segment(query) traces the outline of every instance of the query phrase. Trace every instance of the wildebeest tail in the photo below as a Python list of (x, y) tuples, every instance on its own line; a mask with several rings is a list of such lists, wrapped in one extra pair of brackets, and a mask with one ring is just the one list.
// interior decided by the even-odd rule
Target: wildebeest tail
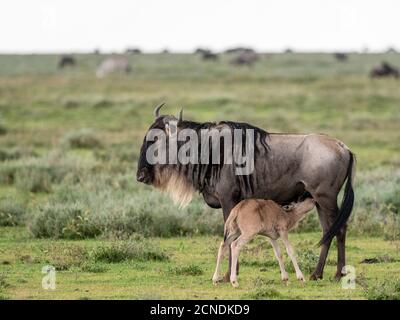
[(238, 227), (236, 219), (237, 219), (237, 210), (233, 209), (225, 223), (224, 228), (224, 241), (225, 245), (229, 245), (241, 235), (240, 231)]
[(319, 245), (326, 244), (330, 242), (337, 234), (343, 226), (347, 221), (352, 211), (354, 202), (354, 198), (353, 181), (355, 172), (355, 157), (353, 153), (349, 150), (350, 156), (349, 164), (347, 171), (347, 180), (342, 201), (337, 218), (333, 224), (330, 228), (327, 233), (325, 233), (319, 243)]

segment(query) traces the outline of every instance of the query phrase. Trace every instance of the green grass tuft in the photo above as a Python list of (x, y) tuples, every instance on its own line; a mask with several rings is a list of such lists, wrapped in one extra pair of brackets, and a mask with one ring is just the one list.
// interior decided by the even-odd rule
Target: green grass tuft
[(282, 297), (280, 293), (280, 292), (273, 288), (269, 287), (263, 287), (255, 289), (253, 292), (252, 292), (244, 296), (248, 299), (259, 300), (278, 299)]
[(400, 300), (400, 279), (388, 279), (372, 285), (365, 290), (365, 295), (368, 300)]
[(200, 266), (193, 263), (186, 266), (182, 266), (170, 267), (167, 269), (167, 274), (173, 275), (177, 275), (177, 276), (181, 275), (192, 276), (198, 276), (203, 274), (204, 272), (202, 268)]
[(170, 260), (168, 256), (165, 252), (158, 248), (152, 243), (145, 241), (138, 242), (136, 241), (118, 241), (102, 246), (96, 248), (93, 253), (93, 257), (96, 262), (117, 263), (134, 260), (139, 261), (165, 261)]

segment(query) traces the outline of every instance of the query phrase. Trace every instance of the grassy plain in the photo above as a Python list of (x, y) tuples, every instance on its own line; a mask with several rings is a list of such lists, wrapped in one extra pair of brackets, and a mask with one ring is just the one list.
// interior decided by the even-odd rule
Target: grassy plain
[[(400, 93), (398, 79), (370, 80), (367, 75), (370, 69), (384, 60), (400, 67), (400, 54), (350, 54), (348, 62), (337, 62), (330, 54), (266, 54), (252, 67), (235, 67), (229, 64), (230, 57), (224, 54), (218, 62), (205, 62), (195, 55), (171, 54), (131, 55), (132, 73), (128, 75), (112, 75), (101, 80), (95, 77), (95, 69), (103, 55), (77, 55), (77, 67), (66, 70), (57, 70), (58, 55), (0, 55), (0, 226), (0, 293), (0, 297), (14, 299), (74, 299), (85, 298), (114, 299), (185, 298), (189, 299), (260, 298), (305, 299), (353, 299), (382, 296), (368, 293), (367, 288), (383, 287), (380, 282), (399, 277), (400, 156)], [(311, 132), (326, 133), (344, 141), (357, 154), (356, 204), (350, 225), (348, 245), (348, 263), (356, 267), (357, 290), (342, 290), (339, 284), (331, 280), (334, 270), (335, 250), (331, 250), (324, 280), (300, 285), (291, 274), (291, 284), (286, 287), (280, 283), (278, 269), (268, 244), (262, 239), (255, 240), (245, 254), (249, 262), (242, 264), (238, 291), (225, 284), (213, 288), (211, 280), (222, 224), (221, 212), (206, 207), (199, 197), (182, 212), (166, 197), (135, 181), (136, 162), (143, 137), (152, 120), (153, 107), (161, 101), (168, 102), (163, 112), (176, 114), (183, 105), (185, 118), (200, 121), (232, 120), (249, 122), (272, 132)], [(316, 214), (312, 213), (293, 236), (302, 267), (308, 275), (318, 253), (315, 245), (319, 236)], [(170, 259), (139, 258), (135, 255), (117, 262), (99, 260), (96, 251), (117, 241), (130, 242), (152, 241), (138, 251), (144, 253), (154, 245)], [(57, 291), (41, 290), (42, 266), (47, 263), (58, 264), (62, 268), (57, 273)], [(360, 261), (374, 257), (375, 263), (367, 264)]]

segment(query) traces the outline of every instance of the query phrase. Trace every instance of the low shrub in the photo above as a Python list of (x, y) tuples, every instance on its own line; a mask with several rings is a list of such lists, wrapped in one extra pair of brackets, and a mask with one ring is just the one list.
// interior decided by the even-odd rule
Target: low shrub
[(388, 205), (387, 210), (388, 212), (384, 220), (383, 227), (383, 235), (385, 240), (395, 241), (400, 239), (400, 220), (397, 214), (393, 211), (392, 212), (393, 207)]
[(365, 295), (368, 300), (400, 300), (400, 279), (387, 279), (374, 285), (368, 287), (364, 292)]
[(0, 124), (0, 135), (4, 135), (7, 134), (8, 130), (6, 126), (2, 124)]
[(45, 262), (53, 266), (56, 270), (61, 271), (68, 270), (73, 267), (80, 267), (89, 260), (89, 254), (88, 250), (84, 247), (76, 245), (70, 245), (59, 243), (54, 243), (41, 249)]
[(164, 252), (153, 244), (147, 241), (140, 241), (142, 242), (134, 241), (116, 241), (109, 244), (102, 246), (96, 248), (93, 252), (93, 257), (96, 262), (117, 263), (130, 260), (145, 261), (153, 260), (156, 261), (165, 261), (169, 259), (165, 252)]
[(14, 226), (23, 224), (27, 209), (25, 205), (15, 199), (9, 198), (0, 199), (0, 226)]
[(206, 209), (204, 204), (198, 199), (185, 209), (181, 210), (171, 204), (169, 199), (156, 191), (138, 190), (136, 186), (132, 184), (132, 177), (123, 188), (118, 183), (123, 176), (117, 174), (114, 178), (105, 177), (101, 175), (93, 175), (82, 183), (61, 186), (56, 188), (46, 204), (38, 207), (32, 216), (29, 228), (34, 236), (43, 237), (66, 238), (70, 239), (95, 237), (99, 235), (108, 236), (112, 234), (117, 235), (117, 238), (128, 238), (132, 234), (140, 234), (147, 237), (152, 236), (168, 237), (180, 235), (203, 234), (223, 234), (223, 223), (222, 214), (216, 210)]
[(0, 149), (0, 161), (12, 160), (16, 160), (25, 157), (36, 157), (37, 155), (36, 153), (28, 149), (17, 148), (13, 147), (15, 148), (4, 148)]
[(88, 149), (99, 148), (103, 146), (102, 142), (96, 133), (90, 129), (82, 129), (77, 131), (68, 133), (62, 138), (61, 143), (62, 147), (73, 148), (83, 148)]
[(20, 189), (32, 192), (51, 192), (53, 189), (53, 184), (59, 184), (65, 179), (72, 181), (79, 181), (85, 171), (90, 171), (96, 164), (94, 163), (86, 162), (79, 158), (66, 155), (65, 153), (55, 152), (40, 158), (25, 158), (14, 161), (8, 161), (0, 166), (0, 183), (4, 184), (15, 185)]
[(50, 237), (54, 238), (75, 239), (91, 238), (95, 237), (101, 233), (101, 231), (88, 217), (89, 214), (83, 206), (78, 204), (66, 204), (60, 203), (58, 204), (49, 204), (39, 207), (39, 211), (34, 215), (29, 225), (30, 232), (37, 238), (45, 238)]

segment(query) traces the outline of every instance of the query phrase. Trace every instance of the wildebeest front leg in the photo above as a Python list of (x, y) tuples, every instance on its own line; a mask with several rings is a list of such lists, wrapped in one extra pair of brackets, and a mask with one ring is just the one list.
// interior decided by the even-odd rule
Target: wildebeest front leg
[[(232, 262), (232, 253), (231, 246), (229, 246), (229, 262), (228, 269), (224, 276), (223, 281), (226, 282), (230, 282), (230, 277)], [(228, 218), (230, 213), (234, 206), (234, 204), (230, 204), (226, 205), (223, 205), (222, 210), (223, 210), (224, 224)], [(238, 262), (236, 267), (237, 273), (238, 275), (239, 273), (239, 262)]]

